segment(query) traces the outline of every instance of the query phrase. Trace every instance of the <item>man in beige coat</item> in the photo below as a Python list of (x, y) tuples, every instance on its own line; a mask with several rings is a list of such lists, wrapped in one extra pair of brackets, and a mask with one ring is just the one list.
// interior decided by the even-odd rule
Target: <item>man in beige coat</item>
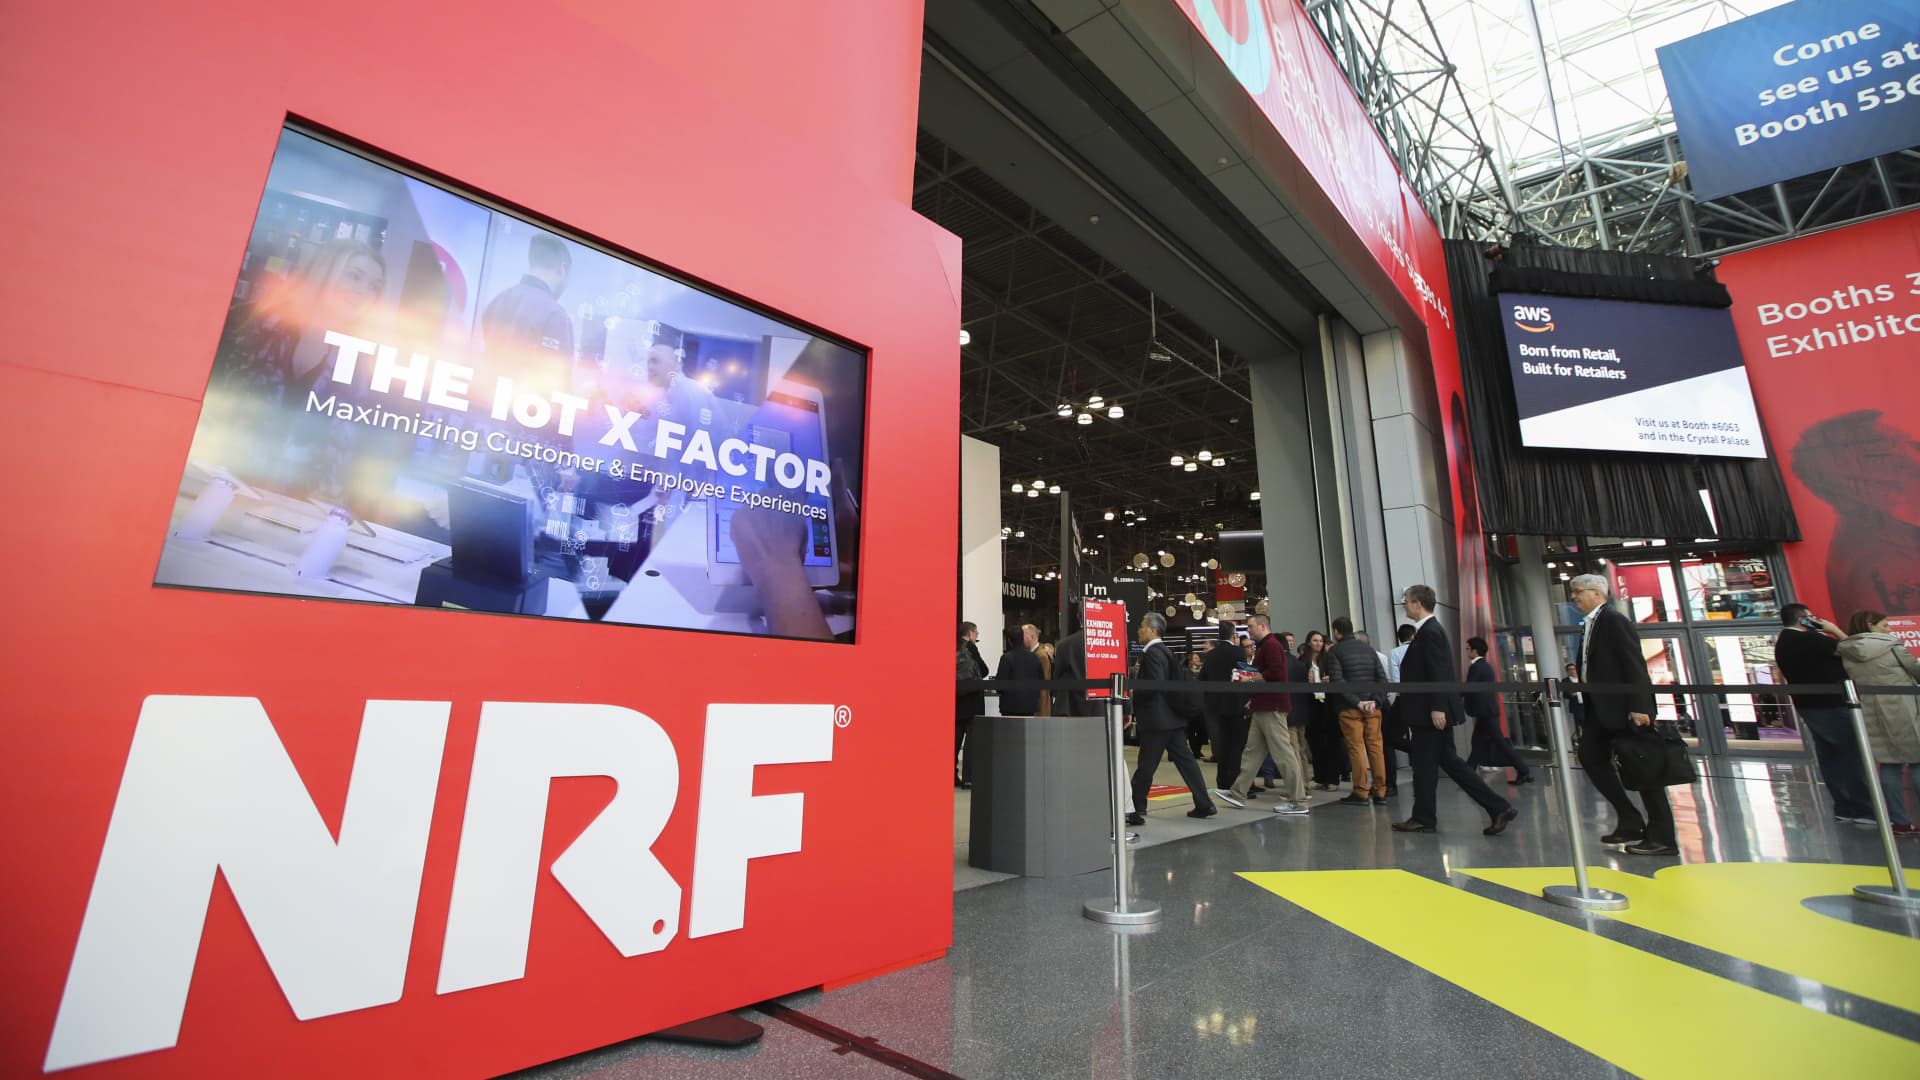
[[(1863, 693), (1861, 697), (1872, 757), (1877, 764), (1893, 832), (1906, 836), (1920, 835), (1920, 827), (1912, 823), (1905, 806), (1905, 791), (1911, 787), (1920, 800), (1920, 697)], [(1889, 632), (1888, 615), (1873, 611), (1859, 611), (1849, 619), (1849, 636), (1837, 645), (1848, 675), (1857, 685), (1912, 686), (1920, 682), (1920, 661)]]

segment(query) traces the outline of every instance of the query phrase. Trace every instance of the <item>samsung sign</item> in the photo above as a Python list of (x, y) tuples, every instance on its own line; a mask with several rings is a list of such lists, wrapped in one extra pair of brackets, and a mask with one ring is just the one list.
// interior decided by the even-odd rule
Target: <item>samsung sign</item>
[(1801, 0), (1657, 49), (1696, 198), (1716, 198), (1920, 144), (1920, 4), (1910, 0)]

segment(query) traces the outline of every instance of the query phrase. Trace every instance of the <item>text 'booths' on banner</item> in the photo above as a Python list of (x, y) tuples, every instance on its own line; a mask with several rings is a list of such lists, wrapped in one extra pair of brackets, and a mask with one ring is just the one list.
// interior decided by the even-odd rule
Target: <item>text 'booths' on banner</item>
[(1920, 342), (1920, 212), (1910, 212), (1827, 233), (1724, 257), (1717, 273), (1735, 300), (1732, 311), (1755, 394), (1803, 531), (1803, 541), (1784, 548), (1799, 601), (1842, 624), (1858, 609), (1887, 613), (1910, 644), (1920, 644), (1920, 382), (1913, 357)]

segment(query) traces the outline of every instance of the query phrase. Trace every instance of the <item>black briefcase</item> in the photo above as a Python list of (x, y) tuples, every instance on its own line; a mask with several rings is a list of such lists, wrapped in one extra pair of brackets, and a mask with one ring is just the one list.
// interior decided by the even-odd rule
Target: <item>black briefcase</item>
[(1662, 786), (1681, 786), (1693, 784), (1698, 778), (1687, 746), (1676, 723), (1656, 722), (1653, 728), (1615, 739), (1612, 745), (1616, 767), (1623, 785), (1629, 789), (1638, 790), (1658, 784)]

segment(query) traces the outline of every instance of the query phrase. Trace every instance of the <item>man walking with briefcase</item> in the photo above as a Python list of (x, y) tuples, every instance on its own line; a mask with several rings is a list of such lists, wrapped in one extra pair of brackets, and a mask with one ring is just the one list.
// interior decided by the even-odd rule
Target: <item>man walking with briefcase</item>
[[(1585, 707), (1578, 755), (1588, 778), (1619, 815), (1616, 829), (1601, 838), (1604, 844), (1626, 844), (1626, 851), (1635, 855), (1670, 856), (1678, 854), (1675, 826), (1667, 795), (1664, 769), (1653, 763), (1664, 760), (1665, 751), (1652, 727), (1657, 708), (1646, 663), (1633, 623), (1607, 604), (1609, 591), (1607, 579), (1594, 573), (1575, 576), (1569, 585), (1573, 601), (1585, 617), (1577, 656)], [(1613, 761), (1617, 751), (1648, 758), (1650, 764), (1636, 780), (1646, 815), (1634, 807)], [(1632, 692), (1591, 690), (1589, 684), (1633, 684)]]

